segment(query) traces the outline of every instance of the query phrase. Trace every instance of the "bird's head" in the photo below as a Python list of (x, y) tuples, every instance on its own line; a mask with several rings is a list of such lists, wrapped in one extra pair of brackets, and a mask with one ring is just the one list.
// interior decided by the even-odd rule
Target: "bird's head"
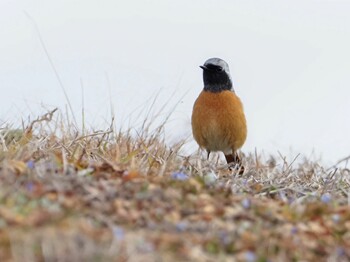
[(204, 89), (205, 91), (216, 92), (224, 91), (225, 90), (233, 90), (233, 85), (229, 70), (229, 67), (227, 63), (223, 60), (219, 58), (210, 58), (204, 63), (205, 64), (199, 67), (203, 69), (203, 73)]

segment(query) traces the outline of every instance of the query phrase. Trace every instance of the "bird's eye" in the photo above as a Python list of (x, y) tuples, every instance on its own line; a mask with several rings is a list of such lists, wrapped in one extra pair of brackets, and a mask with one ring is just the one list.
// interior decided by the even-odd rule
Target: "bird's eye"
[(223, 68), (219, 66), (218, 68), (217, 66), (217, 70), (216, 68), (217, 72), (222, 72), (223, 70)]

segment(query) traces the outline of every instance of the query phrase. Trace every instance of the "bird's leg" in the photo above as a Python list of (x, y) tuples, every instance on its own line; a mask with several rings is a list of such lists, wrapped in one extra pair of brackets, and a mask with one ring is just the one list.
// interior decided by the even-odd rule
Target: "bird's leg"
[(236, 162), (234, 157), (233, 154), (227, 154), (229, 155), (225, 155), (225, 156), (227, 163), (227, 164), (234, 163)]
[(245, 167), (243, 166), (242, 161), (237, 152), (235, 152), (235, 162), (238, 164), (239, 168), (238, 173), (239, 171), (239, 175), (243, 175), (244, 171), (245, 171)]
[[(225, 156), (227, 163), (228, 164), (234, 163), (232, 164), (236, 165), (237, 164), (239, 168), (239, 170), (238, 170), (240, 175), (242, 175), (244, 173), (245, 169), (243, 165), (242, 166), (242, 162), (237, 152), (234, 152), (234, 153), (226, 155)], [(231, 167), (230, 168), (231, 170)]]
[(209, 160), (210, 151), (208, 149), (207, 152), (207, 160)]

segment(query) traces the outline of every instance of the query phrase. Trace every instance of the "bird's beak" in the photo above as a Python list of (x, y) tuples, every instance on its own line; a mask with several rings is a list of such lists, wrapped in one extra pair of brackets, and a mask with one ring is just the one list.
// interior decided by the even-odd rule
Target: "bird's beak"
[(202, 67), (202, 65), (200, 66), (199, 67), (204, 70), (208, 70), (208, 68), (207, 67), (203, 65)]

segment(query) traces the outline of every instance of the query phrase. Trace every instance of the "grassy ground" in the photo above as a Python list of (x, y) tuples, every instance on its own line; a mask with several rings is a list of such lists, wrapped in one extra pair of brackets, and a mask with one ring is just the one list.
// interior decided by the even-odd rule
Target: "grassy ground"
[(311, 162), (298, 156), (298, 161), (288, 160), (282, 156), (265, 159), (255, 154), (242, 157), (246, 167), (245, 175), (240, 176), (234, 171), (229, 172), (226, 166), (214, 156), (209, 162), (199, 154), (184, 157), (181, 152), (182, 142), (168, 147), (164, 142), (162, 127), (152, 130), (146, 122), (138, 132), (118, 132), (112, 129), (104, 131), (80, 133), (61, 121), (57, 112), (50, 112), (21, 130), (1, 129), (0, 141), (0, 261), (234, 261), (350, 261), (350, 246), (349, 169), (335, 167), (327, 169), (318, 163)]

